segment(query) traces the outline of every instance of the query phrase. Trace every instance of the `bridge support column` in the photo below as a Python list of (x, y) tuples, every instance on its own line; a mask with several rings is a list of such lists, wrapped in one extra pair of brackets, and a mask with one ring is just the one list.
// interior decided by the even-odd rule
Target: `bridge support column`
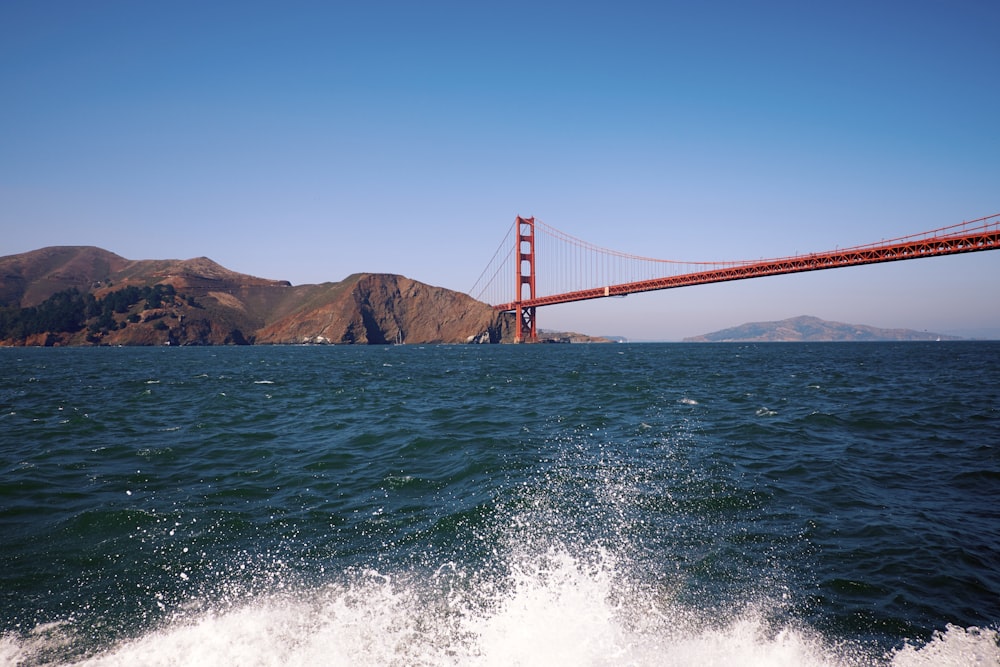
[[(514, 343), (537, 342), (536, 316), (536, 308), (532, 306), (523, 306), (524, 301), (530, 301), (534, 299), (536, 294), (535, 269), (534, 218), (523, 218), (518, 215), (516, 223), (518, 228), (516, 236), (517, 247), (515, 251), (518, 259), (518, 265), (515, 304), (516, 327)], [(527, 297), (523, 291), (527, 286)]]

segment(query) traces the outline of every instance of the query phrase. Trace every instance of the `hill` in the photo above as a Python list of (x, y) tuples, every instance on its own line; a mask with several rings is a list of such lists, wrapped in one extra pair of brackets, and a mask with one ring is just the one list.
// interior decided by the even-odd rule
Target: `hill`
[(358, 343), (362, 344), (499, 342), (510, 337), (508, 318), (466, 295), (392, 274), (355, 274), (340, 282), (293, 286), (287, 281), (266, 279), (234, 272), (205, 257), (183, 260), (130, 260), (103, 249), (86, 246), (58, 246), (0, 258), (0, 345), (134, 345)]
[(749, 323), (694, 337), (685, 338), (684, 342), (821, 342), (844, 341), (897, 341), (958, 340), (958, 337), (904, 329), (884, 329), (863, 325), (832, 322), (809, 316), (800, 316), (779, 321)]

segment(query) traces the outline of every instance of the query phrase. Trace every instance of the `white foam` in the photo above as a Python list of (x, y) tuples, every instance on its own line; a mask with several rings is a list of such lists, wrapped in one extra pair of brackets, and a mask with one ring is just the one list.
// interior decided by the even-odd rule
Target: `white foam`
[[(1000, 659), (997, 631), (949, 627), (926, 645), (908, 645), (891, 657), (872, 657), (871, 648), (836, 645), (806, 628), (772, 626), (758, 609), (735, 611), (729, 619), (713, 619), (623, 578), (612, 556), (599, 552), (582, 559), (558, 547), (538, 554), (514, 557), (505, 575), (490, 580), (448, 564), (432, 575), (392, 576), (371, 571), (351, 573), (345, 583), (259, 597), (241, 606), (204, 611), (180, 609), (166, 626), (73, 664), (87, 667), (225, 665), (477, 666), (642, 666), (839, 667), (953, 665), (996, 665)], [(0, 664), (29, 663), (74, 641), (75, 631), (69, 624), (43, 626), (26, 637), (0, 636)]]

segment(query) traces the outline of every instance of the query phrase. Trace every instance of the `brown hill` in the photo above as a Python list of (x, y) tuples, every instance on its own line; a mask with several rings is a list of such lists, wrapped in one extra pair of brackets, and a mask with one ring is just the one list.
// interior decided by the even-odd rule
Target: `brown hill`
[(131, 262), (115, 254), (95, 247), (59, 246), (46, 248), (22, 254), (0, 257), (0, 303), (28, 307), (37, 305), (57, 291), (74, 288), (84, 291), (94, 288), (102, 280), (124, 269)]
[[(157, 345), (161, 344), (442, 343), (497, 342), (510, 337), (508, 318), (466, 295), (391, 274), (355, 274), (338, 283), (293, 286), (287, 281), (270, 280), (233, 272), (205, 257), (186, 260), (129, 260), (96, 247), (61, 246), (0, 258), (0, 324), (7, 323), (6, 332), (0, 328), (0, 344), (84, 345), (89, 344)], [(67, 290), (78, 290), (55, 306), (49, 298)], [(73, 319), (62, 310), (74, 308), (83, 314)]]

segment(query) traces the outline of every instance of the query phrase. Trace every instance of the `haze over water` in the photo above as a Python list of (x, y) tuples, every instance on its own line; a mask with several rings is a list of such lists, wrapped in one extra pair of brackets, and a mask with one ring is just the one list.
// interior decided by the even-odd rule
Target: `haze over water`
[(626, 345), (0, 349), (0, 664), (113, 665), (997, 665), (1000, 652), (1000, 343)]

